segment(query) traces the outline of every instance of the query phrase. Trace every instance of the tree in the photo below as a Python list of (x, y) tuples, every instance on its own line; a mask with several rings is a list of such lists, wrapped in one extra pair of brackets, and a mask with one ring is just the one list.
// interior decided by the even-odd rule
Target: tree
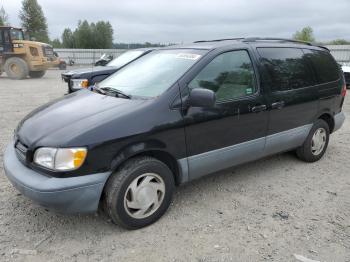
[(82, 21), (79, 21), (77, 29), (74, 32), (74, 38), (76, 45), (77, 48), (82, 48), (84, 49), (93, 48), (93, 43), (94, 41), (93, 36), (90, 25), (89, 24), (85, 19), (82, 23)]
[(50, 41), (50, 43), (53, 47), (54, 48), (61, 48), (62, 46), (62, 44), (58, 38), (53, 39), (55, 40)]
[(337, 39), (332, 41), (331, 41), (327, 44), (332, 45), (350, 45), (350, 41), (343, 39)]
[(8, 25), (8, 16), (3, 6), (0, 9), (0, 26), (4, 25)]
[(22, 27), (28, 32), (30, 36), (35, 38), (38, 41), (45, 42), (49, 42), (47, 22), (42, 9), (40, 5), (38, 4), (37, 0), (22, 0), (22, 8), (19, 15), (21, 22)]
[(91, 28), (92, 30), (94, 42), (93, 44), (94, 48), (107, 49), (112, 48), (113, 46), (113, 29), (110, 23), (108, 22), (100, 21), (95, 24), (92, 24)]
[(302, 41), (311, 42), (315, 42), (315, 39), (313, 34), (313, 30), (310, 26), (306, 26), (308, 27), (304, 27), (301, 31), (295, 31), (297, 32), (293, 35), (293, 39)]
[(62, 35), (62, 47), (67, 48), (74, 48), (75, 46), (74, 36), (72, 30), (68, 28), (65, 28)]
[(113, 48), (113, 29), (110, 23), (103, 21), (99, 21), (95, 24), (96, 23), (90, 23), (85, 20), (83, 21), (79, 21), (77, 28), (72, 33), (72, 30), (68, 28), (65, 29), (62, 35), (62, 47), (69, 48), (97, 49), (106, 49)]

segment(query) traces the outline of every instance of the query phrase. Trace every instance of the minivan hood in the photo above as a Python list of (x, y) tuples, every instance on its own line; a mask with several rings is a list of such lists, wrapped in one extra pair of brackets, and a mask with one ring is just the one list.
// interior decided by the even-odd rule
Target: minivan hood
[[(134, 100), (118, 98), (99, 94), (85, 90), (81, 90), (53, 101), (36, 109), (25, 117), (20, 123), (16, 131), (19, 139), (28, 147), (34, 147), (42, 140), (50, 141), (50, 137), (54, 138), (50, 143), (43, 146), (63, 145), (71, 136), (78, 136), (80, 132), (84, 132), (90, 128), (98, 126), (104, 121), (112, 120), (110, 116), (116, 116), (125, 114), (137, 109), (145, 100)], [(57, 133), (64, 133), (65, 137), (55, 134)]]

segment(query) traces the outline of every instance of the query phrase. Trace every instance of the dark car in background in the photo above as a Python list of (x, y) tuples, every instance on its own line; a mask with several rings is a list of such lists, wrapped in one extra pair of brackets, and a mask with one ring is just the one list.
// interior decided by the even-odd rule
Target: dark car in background
[(100, 82), (109, 76), (117, 71), (122, 67), (144, 55), (152, 51), (153, 49), (145, 48), (143, 49), (137, 49), (128, 51), (119, 56), (111, 61), (105, 66), (99, 66), (87, 68), (81, 68), (69, 71), (61, 74), (63, 80), (68, 83), (68, 92), (71, 93), (79, 90), (83, 88), (87, 88), (94, 85), (96, 83)]
[(350, 89), (350, 66), (342, 66), (342, 71), (343, 71), (346, 83), (347, 89)]

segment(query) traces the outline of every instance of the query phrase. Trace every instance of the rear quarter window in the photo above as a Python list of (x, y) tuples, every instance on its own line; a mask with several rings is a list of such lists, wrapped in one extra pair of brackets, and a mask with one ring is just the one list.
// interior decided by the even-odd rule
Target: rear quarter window
[(304, 49), (303, 51), (304, 51), (306, 57), (310, 62), (315, 71), (317, 78), (318, 85), (319, 84), (326, 83), (338, 80), (340, 76), (338, 66), (334, 60), (329, 52), (325, 51), (312, 50), (308, 49)]
[(274, 47), (264, 47), (262, 48), (257, 48), (258, 53), (260, 57), (260, 61), (265, 70), (267, 77), (265, 81), (270, 88), (272, 92), (281, 91), (291, 90), (310, 86), (315, 85), (315, 83), (311, 69), (305, 59), (305, 55), (301, 49), (294, 48)]

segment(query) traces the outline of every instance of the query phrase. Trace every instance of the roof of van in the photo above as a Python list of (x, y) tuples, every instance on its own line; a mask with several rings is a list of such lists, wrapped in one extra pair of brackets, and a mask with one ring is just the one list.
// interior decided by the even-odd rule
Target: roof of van
[(269, 45), (280, 46), (287, 46), (307, 48), (314, 49), (327, 50), (329, 51), (326, 47), (315, 45), (311, 43), (307, 42), (289, 39), (280, 38), (258, 37), (250, 37), (246, 38), (231, 38), (208, 40), (204, 40), (196, 41), (192, 43), (172, 46), (174, 48), (182, 48), (205, 49), (214, 49), (229, 46), (235, 45), (236, 47), (245, 46), (248, 44), (256, 46), (265, 46)]

